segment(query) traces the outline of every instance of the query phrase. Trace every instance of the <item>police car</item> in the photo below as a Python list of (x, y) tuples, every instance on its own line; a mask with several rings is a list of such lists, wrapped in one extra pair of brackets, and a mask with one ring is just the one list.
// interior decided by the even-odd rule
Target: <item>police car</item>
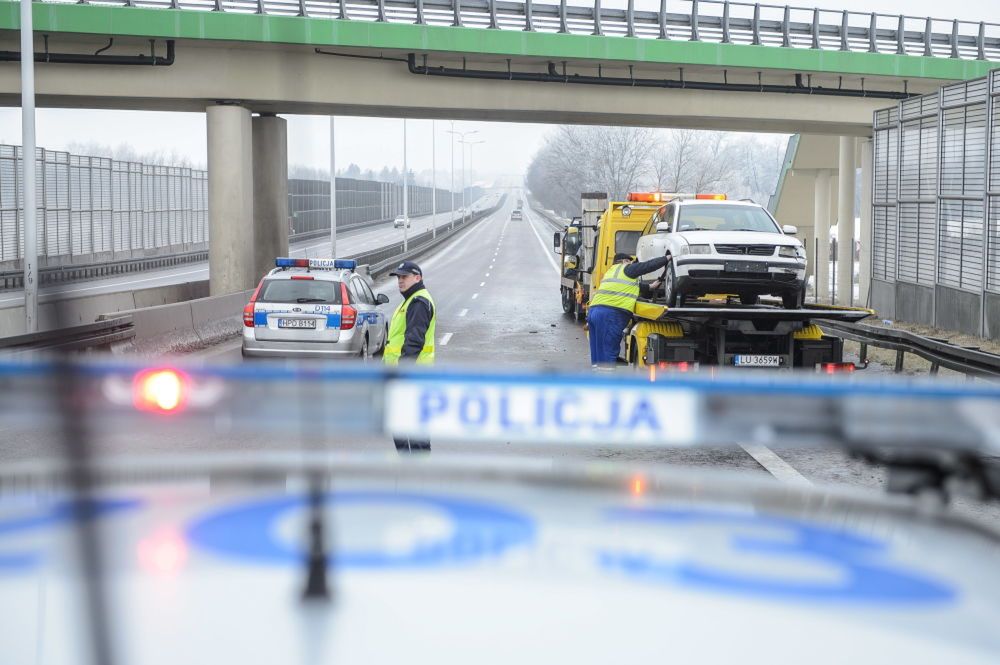
[(803, 306), (805, 289), (806, 253), (801, 241), (794, 237), (796, 227), (779, 225), (763, 207), (750, 201), (731, 201), (721, 194), (700, 194), (693, 196), (679, 196), (658, 210), (650, 219), (637, 246), (637, 259), (643, 261), (669, 254), (674, 258), (663, 276), (666, 303), (672, 306), (681, 305), (686, 296), (698, 297), (711, 293), (736, 293), (744, 305), (756, 305), (761, 295), (779, 296), (786, 309), (797, 309)]
[(354, 357), (365, 359), (383, 351), (388, 335), (388, 320), (380, 306), (390, 301), (385, 294), (374, 294), (370, 279), (359, 272), (356, 261), (341, 259), (309, 259), (277, 258), (273, 269), (259, 283), (243, 313), (242, 356), (247, 357), (322, 357), (331, 358)]

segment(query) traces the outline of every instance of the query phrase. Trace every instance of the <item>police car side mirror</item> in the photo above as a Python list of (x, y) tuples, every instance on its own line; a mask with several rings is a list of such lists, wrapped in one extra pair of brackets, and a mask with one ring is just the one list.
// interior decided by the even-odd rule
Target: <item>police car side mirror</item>
[(387, 295), (383, 293), (379, 293), (377, 296), (377, 303), (380, 304), (385, 304), (389, 303), (390, 299)]
[(660, 233), (669, 232), (670, 228), (670, 222), (658, 222), (655, 227), (655, 232)]

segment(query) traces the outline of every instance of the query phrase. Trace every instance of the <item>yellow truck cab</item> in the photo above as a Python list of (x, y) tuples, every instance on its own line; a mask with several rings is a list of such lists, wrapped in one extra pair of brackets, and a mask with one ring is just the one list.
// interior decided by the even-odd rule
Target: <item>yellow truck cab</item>
[(653, 214), (674, 195), (663, 193), (630, 193), (625, 201), (608, 202), (605, 194), (583, 194), (582, 216), (574, 219), (564, 232), (555, 234), (554, 247), (561, 257), (560, 285), (564, 313), (575, 315), (580, 322), (586, 319), (587, 304), (592, 290), (597, 288), (603, 276), (611, 266), (616, 253), (635, 255), (637, 243)]

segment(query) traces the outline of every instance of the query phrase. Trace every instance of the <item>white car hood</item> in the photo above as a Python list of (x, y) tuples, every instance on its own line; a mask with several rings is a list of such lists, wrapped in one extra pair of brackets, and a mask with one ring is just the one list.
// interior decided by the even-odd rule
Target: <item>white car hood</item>
[(797, 238), (779, 233), (749, 232), (739, 231), (688, 231), (678, 233), (674, 236), (682, 238), (690, 244), (758, 244), (781, 245), (793, 245), (800, 246), (801, 242)]

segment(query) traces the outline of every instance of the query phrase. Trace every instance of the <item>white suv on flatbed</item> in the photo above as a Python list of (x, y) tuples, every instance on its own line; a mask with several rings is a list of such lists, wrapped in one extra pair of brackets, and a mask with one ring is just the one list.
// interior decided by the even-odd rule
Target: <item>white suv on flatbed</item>
[[(637, 245), (637, 259), (643, 261), (668, 254), (673, 257), (663, 276), (665, 300), (669, 306), (681, 306), (685, 298), (714, 294), (737, 294), (743, 304), (754, 305), (763, 294), (781, 297), (785, 309), (797, 309), (803, 307), (806, 273), (806, 254), (801, 242), (794, 237), (795, 227), (781, 227), (764, 208), (753, 202), (726, 200), (718, 196), (714, 198), (678, 197), (662, 207), (653, 215)], [(659, 277), (658, 273), (646, 279)]]

